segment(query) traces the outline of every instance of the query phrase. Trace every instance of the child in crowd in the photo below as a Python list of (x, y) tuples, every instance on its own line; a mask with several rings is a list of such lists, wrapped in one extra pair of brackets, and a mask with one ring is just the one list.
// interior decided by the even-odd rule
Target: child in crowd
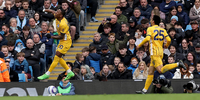
[[(175, 63), (175, 60), (173, 55), (169, 55), (168, 60), (169, 65), (170, 64)], [(174, 75), (175, 71), (176, 73), (176, 68), (173, 69), (169, 71)]]
[[(54, 57), (56, 52), (56, 48), (59, 41), (56, 39), (54, 39), (53, 46), (53, 51), (52, 49), (53, 53), (52, 57)], [(58, 35), (58, 33), (54, 31), (54, 27), (51, 23), (49, 26), (49, 29), (47, 30), (51, 31), (49, 32), (54, 34), (52, 35)]]
[(109, 24), (105, 24), (104, 27), (104, 31), (101, 35), (101, 37), (106, 44), (109, 40), (108, 41), (108, 36), (111, 30), (111, 25)]
[(146, 79), (148, 74), (148, 69), (145, 62), (143, 61), (142, 60), (139, 64), (139, 66), (138, 66), (133, 74), (133, 79)]
[(190, 65), (189, 68), (189, 70), (192, 74), (194, 72), (195, 68), (195, 66), (194, 65)]
[(15, 45), (16, 44), (12, 41), (9, 41), (7, 45), (8, 47), (9, 54), (7, 54), (16, 60), (17, 58), (17, 53), (18, 53), (15, 49), (14, 51)]
[(96, 75), (95, 68), (94, 67), (90, 67), (90, 70), (94, 77)]
[(121, 63), (121, 59), (119, 57), (115, 57), (114, 60), (114, 68), (117, 68), (119, 63), (120, 61)]
[(25, 74), (26, 81), (27, 83), (29, 78), (30, 79), (31, 78), (31, 74), (28, 73), (29, 65), (25, 58), (23, 57), (25, 57), (25, 53), (21, 52), (17, 53), (17, 60), (15, 60), (13, 68), (14, 70), (15, 71), (19, 74), (23, 73), (24, 74)]
[(25, 48), (25, 46), (23, 42), (19, 39), (17, 39), (15, 45), (15, 49), (17, 52), (21, 52), (21, 50)]
[(85, 63), (86, 58), (89, 54), (89, 48), (87, 47), (85, 47), (81, 50), (84, 57), (84, 61)]
[(76, 53), (76, 62), (75, 60), (73, 69), (77, 68), (80, 69), (80, 66), (84, 64), (84, 58), (83, 54), (78, 53), (77, 55)]
[(136, 46), (140, 44), (144, 39), (143, 35), (142, 37), (143, 33), (143, 30), (141, 26), (137, 26), (136, 28), (135, 35), (136, 40), (135, 44)]
[(131, 59), (131, 63), (130, 61), (131, 65), (126, 69), (132, 70), (132, 76), (133, 74), (135, 71), (135, 70), (138, 66), (138, 59), (134, 57), (132, 58)]

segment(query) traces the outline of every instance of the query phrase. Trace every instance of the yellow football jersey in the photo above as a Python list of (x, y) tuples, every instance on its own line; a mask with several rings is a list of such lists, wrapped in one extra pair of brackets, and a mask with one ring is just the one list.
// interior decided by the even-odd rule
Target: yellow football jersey
[(64, 18), (60, 21), (59, 22), (56, 18), (56, 26), (58, 34), (58, 35), (62, 34), (66, 34), (65, 35), (64, 39), (61, 39), (60, 42), (71, 41), (71, 36), (69, 30), (68, 22), (66, 18), (62, 17)]
[(142, 41), (143, 42), (139, 44), (139, 48), (140, 47), (145, 43), (148, 41), (149, 41), (149, 47), (150, 53), (151, 55), (155, 55), (162, 56), (163, 54), (163, 43), (165, 38), (167, 41), (166, 47), (167, 46), (168, 48), (169, 44), (170, 46), (171, 40), (168, 34), (165, 29), (162, 28), (157, 25), (153, 25), (155, 26), (150, 27), (147, 29), (147, 33), (146, 38)]

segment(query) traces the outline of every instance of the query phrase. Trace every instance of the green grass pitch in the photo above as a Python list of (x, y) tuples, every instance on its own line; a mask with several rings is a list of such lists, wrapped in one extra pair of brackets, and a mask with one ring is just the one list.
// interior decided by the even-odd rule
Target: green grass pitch
[(22, 97), (12, 96), (0, 97), (0, 100), (200, 100), (200, 94), (144, 94), (146, 95), (140, 94), (103, 94), (101, 95), (81, 95), (65, 96), (46, 96), (30, 97), (31, 96)]

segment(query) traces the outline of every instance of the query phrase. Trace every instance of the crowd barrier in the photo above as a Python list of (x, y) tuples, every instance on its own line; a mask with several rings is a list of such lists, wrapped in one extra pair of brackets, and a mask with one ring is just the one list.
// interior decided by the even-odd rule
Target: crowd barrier
[[(79, 95), (90, 94), (134, 94), (136, 90), (140, 90), (143, 88), (145, 81), (146, 80), (109, 80), (105, 82), (100, 81), (96, 80), (89, 80), (85, 81), (76, 80), (70, 82), (73, 83), (75, 87), (75, 93)], [(0, 83), (0, 97), (5, 96), (37, 96), (39, 95), (48, 96), (48, 93), (46, 88), (51, 85), (58, 86), (59, 82), (60, 81), (50, 81), (46, 82), (27, 82), (29, 83), (23, 82), (16, 82), (4, 83)], [(184, 79), (186, 80), (171, 80), (172, 85), (174, 89), (174, 93), (182, 93), (183, 91), (183, 85), (189, 82), (191, 80)], [(195, 83), (199, 84), (200, 82), (200, 80), (195, 80), (194, 79)]]

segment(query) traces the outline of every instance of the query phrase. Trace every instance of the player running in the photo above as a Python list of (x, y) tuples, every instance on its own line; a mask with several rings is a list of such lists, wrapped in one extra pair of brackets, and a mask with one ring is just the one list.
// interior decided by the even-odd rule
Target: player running
[(64, 79), (67, 80), (74, 76), (74, 73), (70, 70), (65, 61), (62, 57), (62, 55), (66, 54), (67, 52), (70, 48), (72, 44), (72, 42), (70, 34), (68, 30), (69, 30), (68, 22), (66, 18), (64, 18), (65, 11), (64, 13), (64, 11), (59, 9), (60, 10), (55, 11), (50, 9), (46, 9), (43, 11), (53, 13), (55, 18), (56, 18), (56, 26), (58, 34), (57, 36), (52, 36), (49, 34), (47, 34), (47, 38), (60, 39), (60, 41), (57, 47), (56, 54), (52, 63), (49, 69), (46, 73), (41, 76), (40, 76), (37, 78), (41, 80), (48, 79), (50, 75), (50, 74), (57, 65), (58, 63), (58, 61), (65, 70), (66, 70), (67, 74), (66, 78)]
[(141, 94), (145, 94), (147, 91), (152, 82), (154, 73), (155, 69), (156, 70), (160, 73), (165, 73), (165, 72), (175, 68), (179, 66), (180, 67), (184, 68), (186, 71), (186, 68), (182, 61), (180, 59), (178, 63), (168, 64), (163, 67), (163, 61), (162, 63), (163, 53), (163, 43), (165, 38), (167, 41), (166, 45), (164, 45), (164, 48), (166, 48), (170, 45), (171, 41), (171, 40), (165, 29), (162, 28), (158, 26), (160, 22), (160, 17), (154, 14), (153, 19), (151, 19), (151, 24), (152, 26), (147, 29), (147, 33), (146, 38), (135, 48), (138, 49), (144, 44), (147, 42), (149, 42), (150, 46), (149, 47), (151, 48), (149, 48), (151, 60), (150, 64), (147, 78), (145, 84), (145, 86), (142, 91), (136, 91), (136, 93)]

